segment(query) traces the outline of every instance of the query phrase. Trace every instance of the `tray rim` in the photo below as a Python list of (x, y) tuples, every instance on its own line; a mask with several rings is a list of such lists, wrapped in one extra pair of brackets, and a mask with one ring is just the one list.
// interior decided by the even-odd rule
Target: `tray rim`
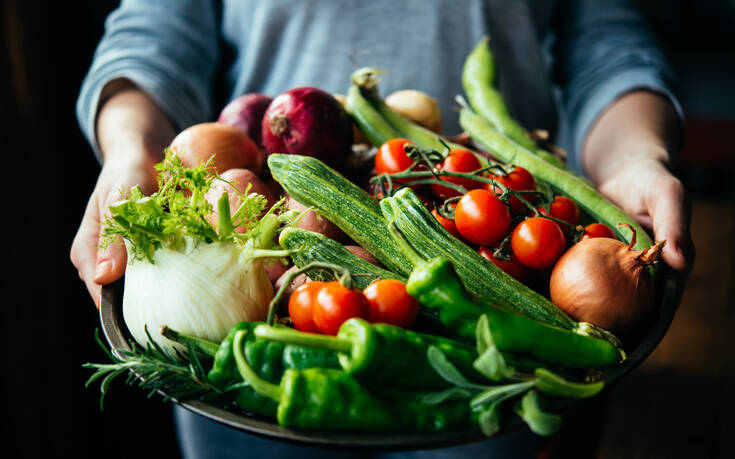
[[(399, 450), (416, 450), (433, 449), (491, 440), (525, 428), (520, 419), (514, 418), (494, 437), (485, 437), (477, 427), (463, 431), (450, 431), (427, 434), (402, 433), (389, 435), (290, 429), (279, 425), (275, 421), (233, 412), (199, 400), (180, 400), (168, 397), (174, 403), (196, 414), (229, 427), (257, 436), (305, 446), (344, 449)], [(636, 368), (652, 353), (668, 331), (680, 301), (683, 288), (677, 284), (677, 278), (671, 269), (663, 265), (657, 277), (658, 285), (656, 302), (658, 313), (649, 330), (629, 354), (625, 362), (607, 371), (603, 377), (606, 383), (603, 391), (607, 391), (621, 378)], [(124, 278), (102, 287), (99, 304), (99, 315), (103, 333), (113, 353), (120, 358), (119, 350), (130, 350), (129, 342), (132, 338), (122, 318), (122, 294), (124, 286)], [(565, 412), (580, 401), (569, 399), (559, 399), (552, 405), (555, 410)]]

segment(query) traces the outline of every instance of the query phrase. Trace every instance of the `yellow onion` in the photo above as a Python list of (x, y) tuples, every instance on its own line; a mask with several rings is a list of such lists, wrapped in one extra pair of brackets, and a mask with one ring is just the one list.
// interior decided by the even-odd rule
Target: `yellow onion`
[(562, 255), (552, 270), (550, 281), (550, 295), (552, 302), (574, 319), (581, 322), (588, 322), (612, 332), (622, 339), (636, 336), (652, 315), (655, 295), (655, 286), (648, 267), (657, 260), (666, 241), (660, 241), (648, 248), (640, 251), (634, 250), (635, 232), (629, 245), (615, 239), (607, 238), (594, 238), (581, 241), (574, 245)]
[(253, 140), (241, 129), (221, 123), (210, 122), (193, 125), (179, 133), (174, 139), (170, 146), (186, 167), (194, 167), (210, 159), (214, 154), (213, 165), (217, 172), (221, 173), (230, 169), (237, 168), (249, 169), (256, 174), (261, 173), (265, 160), (265, 152), (257, 146)]

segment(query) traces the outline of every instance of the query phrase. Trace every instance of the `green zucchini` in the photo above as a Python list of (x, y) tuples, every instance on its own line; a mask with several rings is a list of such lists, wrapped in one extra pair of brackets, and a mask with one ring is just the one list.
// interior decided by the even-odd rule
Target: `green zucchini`
[(597, 221), (606, 224), (615, 230), (621, 239), (630, 242), (633, 235), (621, 232), (617, 227), (618, 223), (628, 223), (634, 228), (637, 236), (635, 250), (641, 250), (652, 245), (652, 240), (639, 224), (621, 209), (606, 199), (591, 185), (583, 179), (574, 174), (555, 167), (549, 167), (548, 163), (517, 143), (498, 132), (493, 126), (481, 117), (465, 107), (460, 112), (460, 124), (473, 140), (502, 160), (525, 168), (535, 177), (548, 183), (554, 190), (571, 198), (579, 205), (581, 209)]
[(480, 255), (470, 247), (446, 231), (430, 213), (411, 189), (405, 187), (392, 197), (381, 200), (380, 205), (386, 220), (391, 224), (395, 224), (411, 246), (424, 258), (444, 257), (450, 260), (466, 288), (474, 296), (484, 301), (492, 303), (507, 309), (512, 309), (536, 320), (568, 330), (576, 330), (577, 323), (570, 318), (544, 297), (516, 280)]
[(339, 227), (350, 237), (374, 256), (389, 270), (402, 275), (408, 275), (414, 267), (396, 245), (389, 233), (377, 200), (337, 172), (316, 158), (305, 156), (281, 154), (270, 154), (268, 158), (268, 164), (273, 178), (281, 184), (288, 194), (301, 204), (312, 207), (321, 215)]
[[(356, 256), (341, 244), (321, 234), (297, 228), (286, 228), (281, 233), (279, 239), (280, 245), (291, 252), (291, 258), (297, 266), (302, 267), (313, 261), (318, 261), (336, 264), (347, 268), (353, 276), (353, 285), (361, 290), (368, 286), (371, 281), (388, 278), (397, 279), (405, 282), (406, 278), (375, 265)], [(312, 280), (323, 281), (329, 281), (334, 280), (334, 276), (324, 271), (318, 270), (311, 270), (306, 273)]]

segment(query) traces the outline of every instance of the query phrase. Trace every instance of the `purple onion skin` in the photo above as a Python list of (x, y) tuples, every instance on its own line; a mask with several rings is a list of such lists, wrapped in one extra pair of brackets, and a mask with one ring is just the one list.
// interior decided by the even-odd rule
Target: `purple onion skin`
[(244, 130), (248, 135), (258, 146), (263, 147), (261, 129), (262, 120), (266, 110), (273, 99), (266, 95), (259, 93), (250, 93), (238, 97), (227, 104), (219, 115), (218, 122), (230, 125)]
[(285, 92), (273, 99), (262, 120), (262, 133), (263, 145), (268, 153), (276, 153), (297, 154), (315, 157), (332, 166), (338, 167), (342, 165), (350, 152), (353, 139), (351, 120), (339, 102), (330, 94), (320, 89), (312, 87), (298, 87)]

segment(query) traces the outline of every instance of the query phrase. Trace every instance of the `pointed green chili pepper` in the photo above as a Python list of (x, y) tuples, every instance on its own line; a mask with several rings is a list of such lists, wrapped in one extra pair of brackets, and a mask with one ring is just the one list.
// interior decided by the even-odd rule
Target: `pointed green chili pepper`
[[(254, 334), (248, 332), (244, 351), (260, 377), (271, 382), (279, 381), (285, 369), (292, 368), (339, 368), (336, 353), (330, 350), (304, 347), (257, 338)], [(227, 335), (219, 345), (202, 339), (183, 334), (167, 328), (163, 330), (164, 336), (181, 343), (190, 344), (198, 351), (213, 358), (213, 364), (207, 376), (211, 383), (223, 390), (242, 380), (236, 366), (233, 350), (233, 338), (237, 331), (250, 331), (263, 322), (239, 322), (232, 327)], [(232, 398), (240, 408), (253, 413), (275, 418), (277, 404), (270, 399), (259, 394), (247, 385), (231, 393)]]
[(470, 339), (474, 338), (477, 321), (482, 314), (487, 314), (493, 338), (498, 349), (505, 352), (513, 352), (529, 355), (548, 363), (578, 368), (599, 368), (613, 365), (624, 359), (624, 354), (618, 348), (608, 341), (579, 334), (541, 323), (512, 311), (504, 310), (489, 304), (481, 304), (469, 296), (456, 273), (450, 261), (444, 258), (435, 258), (428, 261), (417, 260), (416, 265), (406, 285), (407, 292), (416, 299), (423, 307), (435, 310), (441, 322), (459, 335)]
[(459, 370), (470, 379), (482, 380), (482, 376), (474, 369), (473, 364), (477, 354), (473, 346), (447, 338), (412, 331), (388, 324), (371, 324), (359, 318), (352, 318), (342, 324), (336, 337), (296, 331), (291, 329), (262, 326), (255, 327), (254, 334), (259, 338), (270, 339), (301, 346), (327, 349), (338, 353), (339, 361), (343, 370), (364, 384), (381, 387), (387, 385), (396, 388), (411, 390), (430, 390), (447, 388), (451, 386), (431, 365), (427, 358), (427, 351), (430, 346), (437, 346)]
[(384, 399), (364, 388), (351, 376), (341, 370), (313, 368), (301, 370), (287, 369), (278, 385), (262, 379), (250, 365), (243, 351), (243, 346), (247, 331), (241, 330), (235, 333), (233, 344), (234, 355), (240, 375), (256, 392), (278, 403), (277, 418), (280, 425), (288, 427), (374, 432), (387, 431), (418, 432), (437, 431), (466, 426), (472, 421), (469, 406), (465, 401), (453, 401), (438, 405), (427, 405), (412, 401)]

